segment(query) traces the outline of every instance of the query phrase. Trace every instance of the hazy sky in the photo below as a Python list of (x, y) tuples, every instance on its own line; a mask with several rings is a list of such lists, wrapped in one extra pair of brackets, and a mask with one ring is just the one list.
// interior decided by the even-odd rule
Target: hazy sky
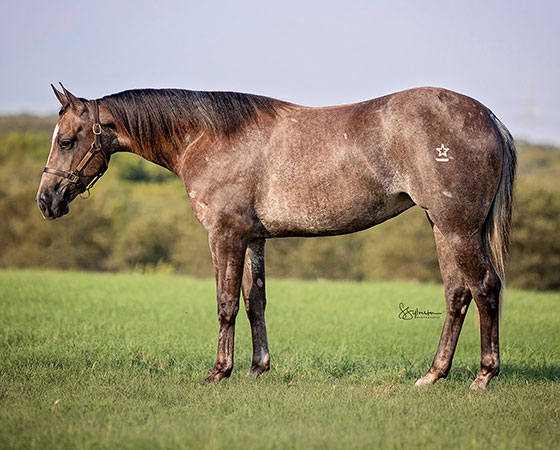
[(560, 142), (560, 1), (487, 0), (483, 1), (290, 1), (130, 1), (2, 1), (0, 12), (0, 49), (2, 57), (0, 92), (0, 113), (34, 112), (44, 113), (57, 111), (57, 102), (48, 86), (50, 82), (62, 81), (73, 92), (82, 97), (98, 97), (133, 87), (178, 87), (201, 90), (230, 90), (262, 94), (312, 106), (347, 103), (375, 97), (399, 90), (422, 85), (442, 86), (475, 97), (493, 110), (517, 137), (525, 137), (540, 142)]

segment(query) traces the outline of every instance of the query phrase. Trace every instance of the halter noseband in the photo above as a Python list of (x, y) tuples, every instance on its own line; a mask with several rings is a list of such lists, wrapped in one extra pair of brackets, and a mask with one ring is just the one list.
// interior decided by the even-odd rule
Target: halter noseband
[[(108, 167), (110, 155), (102, 150), (101, 139), (102, 130), (99, 118), (99, 108), (96, 100), (91, 100), (93, 109), (94, 121), (92, 128), (94, 139), (90, 148), (78, 164), (75, 170), (69, 172), (52, 168), (46, 167), (43, 170), (44, 173), (49, 173), (67, 179), (78, 187), (80, 195), (87, 191), (89, 197), (90, 190), (104, 173)], [(103, 166), (97, 175), (86, 185), (82, 180), (84, 176), (83, 171), (91, 161), (99, 153), (103, 158)]]

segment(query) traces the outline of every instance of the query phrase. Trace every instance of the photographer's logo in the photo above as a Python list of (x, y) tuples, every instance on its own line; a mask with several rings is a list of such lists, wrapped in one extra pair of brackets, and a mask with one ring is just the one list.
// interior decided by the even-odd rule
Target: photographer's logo
[(397, 318), (404, 320), (421, 319), (435, 319), (439, 318), (444, 313), (430, 311), (429, 309), (425, 310), (420, 310), (419, 308), (411, 309), (410, 307), (406, 306), (401, 302), (399, 306), (400, 311)]

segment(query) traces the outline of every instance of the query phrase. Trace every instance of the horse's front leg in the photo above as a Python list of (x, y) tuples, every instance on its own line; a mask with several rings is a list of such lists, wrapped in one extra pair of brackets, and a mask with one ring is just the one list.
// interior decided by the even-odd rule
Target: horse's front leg
[(228, 377), (233, 369), (235, 321), (239, 308), (239, 300), (243, 269), (243, 263), (247, 244), (243, 234), (230, 229), (209, 233), (209, 240), (215, 272), (217, 291), (217, 302), (219, 329), (217, 356), (214, 367), (202, 384), (206, 384)]
[(251, 327), (253, 350), (252, 363), (247, 375), (257, 376), (264, 372), (269, 370), (270, 364), (270, 356), (269, 352), (265, 320), (266, 294), (265, 293), (265, 260), (264, 255), (265, 239), (251, 241), (248, 245), (245, 257), (245, 264), (243, 274), (242, 290), (247, 314)]

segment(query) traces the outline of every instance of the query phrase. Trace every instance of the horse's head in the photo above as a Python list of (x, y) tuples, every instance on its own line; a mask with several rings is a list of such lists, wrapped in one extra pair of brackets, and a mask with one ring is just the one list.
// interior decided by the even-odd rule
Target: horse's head
[(103, 174), (107, 167), (110, 156), (113, 137), (111, 131), (101, 129), (98, 106), (95, 100), (87, 100), (76, 97), (62, 86), (63, 92), (58, 91), (55, 87), (51, 85), (57, 98), (62, 106), (56, 126), (53, 133), (49, 155), (36, 198), (40, 210), (45, 219), (54, 219), (62, 216), (69, 212), (69, 204), (75, 197), (84, 192)]

